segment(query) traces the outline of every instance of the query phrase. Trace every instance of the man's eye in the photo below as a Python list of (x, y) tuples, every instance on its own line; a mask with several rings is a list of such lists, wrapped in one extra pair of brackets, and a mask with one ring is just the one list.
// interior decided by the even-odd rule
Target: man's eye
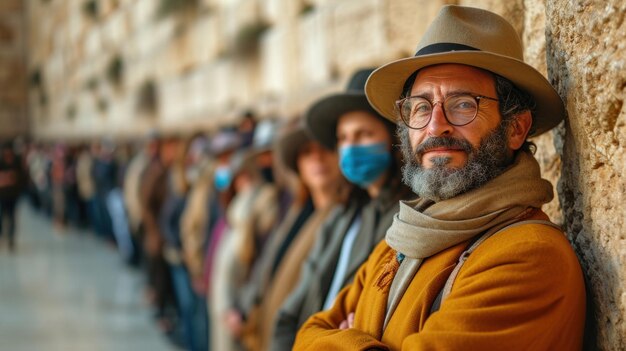
[(413, 114), (422, 114), (430, 112), (430, 105), (426, 103), (419, 103), (413, 106)]

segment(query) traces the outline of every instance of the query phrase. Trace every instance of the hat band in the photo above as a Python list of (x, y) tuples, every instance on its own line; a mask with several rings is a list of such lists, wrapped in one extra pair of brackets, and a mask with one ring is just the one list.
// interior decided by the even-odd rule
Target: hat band
[(419, 56), (438, 53), (456, 51), (464, 51), (469, 50), (476, 51), (480, 51), (479, 49), (469, 46), (461, 44), (453, 43), (437, 43), (428, 45), (420, 49), (416, 52), (414, 56)]

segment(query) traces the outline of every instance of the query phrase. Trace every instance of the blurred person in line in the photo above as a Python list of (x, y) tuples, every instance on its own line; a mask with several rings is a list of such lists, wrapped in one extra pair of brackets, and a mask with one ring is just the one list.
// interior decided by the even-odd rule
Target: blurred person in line
[(17, 203), (25, 185), (25, 171), (22, 165), (20, 158), (15, 154), (12, 143), (8, 142), (1, 145), (0, 172), (0, 237), (7, 236), (9, 251), (15, 251), (16, 247), (16, 209)]
[[(290, 170), (296, 173), (302, 185), (301, 190), (304, 195), (304, 211), (295, 213), (295, 220), (286, 224), (281, 230), (274, 234), (277, 238), (272, 247), (268, 247), (269, 263), (266, 279), (263, 289), (245, 317), (242, 330), (242, 340), (248, 350), (263, 350), (267, 349), (274, 317), (280, 306), (296, 285), (300, 276), (302, 263), (311, 249), (320, 228), (334, 210), (345, 204), (351, 189), (343, 178), (339, 169), (336, 152), (311, 139), (302, 127), (298, 126), (295, 130), (284, 136), (279, 142), (279, 150), (282, 159)], [(243, 319), (243, 310), (238, 318)]]
[(391, 121), (398, 121), (398, 132), (405, 161), (403, 179), (419, 197), (414, 201), (401, 202), (399, 211), (385, 237), (358, 271), (353, 283), (340, 292), (331, 308), (312, 316), (299, 330), (294, 350), (326, 350), (347, 348), (363, 350), (581, 350), (585, 317), (585, 288), (581, 268), (575, 253), (563, 232), (540, 209), (553, 198), (552, 185), (541, 177), (539, 164), (533, 156), (534, 146), (526, 139), (548, 131), (564, 119), (565, 109), (559, 95), (541, 73), (523, 61), (523, 45), (514, 27), (499, 15), (482, 9), (447, 4), (442, 8), (424, 34), (414, 57), (400, 59), (379, 68), (369, 76), (365, 91), (373, 107)]
[(95, 154), (93, 154), (94, 158), (92, 170), (92, 175), (95, 184), (94, 211), (94, 221), (96, 233), (102, 238), (112, 243), (115, 242), (113, 230), (113, 224), (110, 212), (107, 205), (107, 198), (110, 191), (115, 188), (117, 176), (117, 165), (114, 158), (115, 146), (112, 140), (104, 139), (100, 142)]
[(214, 159), (209, 156), (209, 140), (204, 140), (196, 144), (192, 143), (190, 153), (191, 163), (186, 172), (191, 188), (188, 195), (186, 204), (181, 217), (181, 248), (183, 261), (189, 275), (194, 292), (199, 296), (206, 297), (207, 291), (204, 270), (204, 266), (207, 241), (212, 226), (217, 220), (216, 192), (213, 183), (213, 174), (215, 166)]
[(278, 216), (275, 222), (275, 226), (279, 225), (284, 218), (291, 204), (293, 194), (287, 183), (289, 177), (284, 175), (288, 172), (283, 164), (275, 159), (276, 155), (275, 150), (276, 136), (281, 127), (281, 123), (274, 119), (267, 119), (260, 122), (256, 126), (252, 145), (252, 149), (247, 162), (252, 162), (259, 172), (265, 182), (274, 186), (278, 192)]
[(65, 202), (65, 210), (64, 219), (67, 224), (71, 225), (78, 226), (80, 221), (80, 200), (78, 190), (76, 168), (77, 147), (73, 145), (68, 145), (65, 157), (65, 166), (63, 184), (63, 190)]
[(208, 346), (206, 337), (207, 331), (207, 316), (205, 295), (200, 296), (195, 293), (189, 274), (184, 264), (182, 251), (181, 222), (182, 215), (187, 203), (189, 189), (197, 177), (196, 170), (197, 165), (206, 149), (206, 140), (201, 136), (194, 136), (186, 139), (178, 144), (177, 152), (174, 160), (167, 173), (167, 187), (165, 199), (160, 213), (159, 220), (165, 244), (163, 251), (165, 259), (168, 264), (172, 277), (173, 285), (180, 315), (180, 328), (184, 347), (188, 350), (206, 350)]
[(94, 158), (90, 149), (95, 147), (83, 145), (80, 150), (76, 162), (76, 180), (78, 188), (78, 193), (81, 203), (81, 208), (83, 208), (86, 215), (87, 221), (92, 228), (94, 228), (94, 223), (93, 216), (94, 206), (93, 202), (95, 197), (96, 187), (92, 171), (94, 162)]
[(52, 203), (52, 216), (55, 227), (60, 228), (65, 226), (66, 222), (66, 205), (65, 186), (66, 174), (67, 152), (67, 146), (61, 143), (57, 143), (52, 149), (51, 167), (49, 171), (50, 186), (49, 190), (51, 195)]
[(157, 132), (151, 131), (143, 143), (137, 147), (127, 166), (123, 181), (123, 196), (131, 234), (131, 238), (133, 245), (133, 252), (131, 264), (138, 265), (141, 263), (143, 255), (143, 247), (142, 243), (143, 237), (143, 213), (141, 191), (142, 178), (146, 169), (149, 165), (159, 144), (159, 136)]
[[(186, 204), (181, 217), (181, 251), (182, 257), (194, 295), (204, 301), (199, 301), (195, 304), (196, 312), (196, 317), (199, 321), (196, 326), (200, 327), (204, 323), (204, 330), (199, 331), (207, 345), (211, 345), (209, 321), (208, 316), (211, 307), (207, 305), (208, 274), (205, 270), (209, 262), (207, 255), (209, 239), (215, 227), (219, 227), (218, 222), (219, 216), (218, 192), (215, 187), (213, 175), (216, 163), (211, 151), (211, 145), (216, 152), (213, 135), (207, 139), (201, 139), (192, 143), (190, 151), (189, 163), (186, 173), (187, 180), (191, 185)], [(214, 139), (219, 140), (219, 135)]]
[(282, 306), (276, 316), (274, 328), (269, 350), (291, 350), (298, 329), (312, 314), (331, 307), (338, 292), (353, 280), (356, 271), (383, 237), (398, 209), (398, 200), (412, 197), (410, 189), (401, 182), (401, 151), (393, 147), (400, 143), (395, 134), (395, 124), (380, 116), (368, 103), (364, 90), (365, 82), (373, 69), (361, 69), (352, 76), (345, 92), (333, 94), (320, 99), (306, 113), (306, 124), (314, 139), (329, 148), (336, 149), (339, 156), (339, 167), (348, 181), (367, 192), (366, 197), (352, 197), (347, 205), (339, 211), (335, 211), (319, 232), (314, 246), (303, 265), (300, 279), (297, 287)]
[(113, 187), (108, 192), (106, 196), (106, 207), (110, 215), (112, 227), (112, 231), (114, 235), (118, 250), (123, 260), (127, 263), (131, 263), (134, 253), (134, 245), (132, 239), (127, 213), (122, 191), (124, 184), (125, 174), (128, 166), (130, 155), (129, 147), (126, 144), (116, 145), (113, 156), (113, 160), (116, 169)]
[(233, 337), (238, 337), (238, 330), (233, 327), (227, 311), (233, 306), (236, 294), (245, 283), (249, 276), (259, 250), (267, 237), (276, 220), (278, 212), (277, 190), (271, 185), (263, 182), (258, 169), (250, 162), (244, 162), (250, 150), (246, 149), (241, 149), (234, 154), (230, 164), (230, 169), (233, 176), (231, 185), (233, 189), (234, 196), (226, 211), (227, 220), (229, 228), (218, 246), (215, 267), (213, 276), (214, 292), (219, 298), (215, 300), (218, 311), (224, 311), (221, 316), (221, 322), (226, 324)]
[(27, 188), (27, 193), (29, 202), (32, 207), (36, 210), (41, 210), (42, 206), (41, 201), (39, 194), (38, 185), (34, 176), (33, 168), (38, 161), (41, 157), (41, 152), (37, 143), (31, 142), (27, 144), (27, 149), (25, 153), (23, 161), (24, 163), (24, 168), (28, 179)]
[(239, 123), (237, 127), (237, 131), (241, 137), (241, 147), (246, 148), (251, 146), (253, 142), (256, 127), (258, 123), (255, 113), (251, 110), (249, 110), (244, 112)]
[(158, 219), (166, 196), (167, 178), (167, 169), (170, 165), (174, 141), (170, 138), (147, 144), (147, 155), (149, 162), (141, 177), (140, 190), (140, 195), (142, 211), (143, 233), (142, 241), (146, 264), (148, 282), (147, 293), (148, 301), (156, 307), (155, 315), (161, 329), (169, 335), (173, 335), (174, 329), (173, 314), (176, 310), (171, 307), (176, 306), (170, 272), (163, 256), (163, 237)]
[(215, 166), (212, 176), (212, 184), (215, 196), (210, 207), (210, 215), (215, 221), (209, 227), (210, 232), (207, 241), (204, 268), (205, 280), (207, 287), (207, 306), (209, 314), (209, 337), (212, 350), (231, 350), (234, 346), (233, 341), (223, 322), (223, 316), (225, 303), (230, 297), (224, 296), (227, 291), (227, 286), (220, 286), (217, 282), (221, 280), (220, 276), (224, 274), (220, 261), (218, 248), (228, 234), (229, 228), (227, 217), (227, 209), (231, 203), (234, 196), (234, 188), (232, 184), (233, 177), (230, 167), (231, 158), (241, 144), (241, 137), (236, 131), (226, 129), (219, 132), (212, 138), (210, 146), (211, 152), (214, 158)]

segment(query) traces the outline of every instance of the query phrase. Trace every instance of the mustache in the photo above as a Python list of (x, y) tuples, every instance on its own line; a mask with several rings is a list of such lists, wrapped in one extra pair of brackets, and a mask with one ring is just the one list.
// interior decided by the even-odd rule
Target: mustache
[(417, 146), (414, 151), (416, 156), (420, 156), (429, 150), (434, 148), (447, 147), (452, 147), (459, 148), (468, 153), (474, 152), (474, 148), (467, 140), (448, 137), (432, 137)]

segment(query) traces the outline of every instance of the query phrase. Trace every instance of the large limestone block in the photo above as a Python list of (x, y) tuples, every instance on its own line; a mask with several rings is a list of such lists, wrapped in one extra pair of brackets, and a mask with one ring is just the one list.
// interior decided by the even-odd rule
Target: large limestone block
[(129, 5), (131, 17), (131, 27), (134, 32), (136, 32), (144, 28), (148, 28), (152, 26), (155, 21), (156, 17), (156, 11), (160, 1), (148, 0), (137, 0)]
[(272, 24), (278, 24), (288, 22), (293, 22), (297, 17), (303, 5), (303, 0), (264, 0), (259, 2), (260, 9), (259, 9), (261, 17), (266, 21)]
[(403, 57), (413, 56), (418, 43), (425, 31), (439, 11), (442, 6), (446, 4), (455, 3), (451, 0), (420, 0), (416, 1), (388, 1), (384, 3), (386, 20), (386, 26), (385, 30), (388, 41), (386, 51), (389, 55), (386, 59), (391, 60)]
[(109, 51), (113, 50), (121, 45), (130, 35), (130, 21), (126, 13), (122, 11), (117, 11), (110, 15), (103, 24), (102, 35), (103, 46)]
[(302, 86), (309, 87), (325, 84), (332, 79), (332, 36), (331, 38), (332, 30), (331, 26), (332, 22), (332, 12), (324, 8), (320, 8), (307, 15), (302, 17), (298, 23), (298, 50), (299, 54), (298, 61), (298, 74), (301, 78)]
[(222, 108), (231, 108), (235, 103), (238, 93), (231, 83), (232, 78), (232, 72), (236, 71), (233, 62), (228, 60), (220, 60), (215, 63), (213, 69), (214, 80), (210, 84), (212, 94), (210, 95), (212, 102), (212, 110), (217, 111)]
[(17, 13), (23, 9), (23, 0), (4, 0), (0, 1), (0, 13), (6, 13), (10, 12)]
[(626, 260), (625, 224), (626, 204), (626, 111), (624, 104), (626, 93), (626, 43), (623, 38), (626, 31), (626, 3), (619, 0), (599, 1), (575, 1), (556, 0), (547, 2), (547, 38), (548, 68), (561, 96), (566, 100), (569, 117), (561, 134), (557, 134), (557, 143), (563, 144), (563, 173), (559, 191), (564, 211), (564, 221), (568, 234), (575, 245), (588, 279), (593, 305), (597, 330), (597, 344), (600, 350), (622, 350), (626, 349)]
[(386, 49), (385, 20), (383, 8), (384, 0), (347, 0), (337, 4), (333, 14), (332, 52), (333, 56), (332, 61), (340, 76), (349, 76), (357, 69), (368, 66), (380, 61)]
[(524, 0), (511, 0), (507, 1), (495, 0), (462, 0), (458, 1), (459, 5), (469, 6), (487, 9), (496, 13), (507, 19), (510, 22), (520, 35), (523, 31), (524, 21)]
[(261, 42), (261, 51), (260, 60), (262, 80), (261, 92), (264, 97), (274, 97), (283, 96), (289, 94), (292, 89), (297, 88), (298, 79), (297, 70), (298, 66), (296, 52), (296, 43), (297, 39), (294, 25), (288, 23), (269, 30), (264, 36)]
[(8, 55), (19, 56), (23, 55), (24, 40), (23, 21), (21, 16), (19, 13), (13, 14), (5, 14), (0, 18), (0, 52), (3, 56)]
[(230, 0), (220, 6), (218, 15), (220, 16), (221, 23), (223, 30), (223, 34), (228, 42), (233, 42), (242, 28), (261, 19), (258, 4), (256, 1), (250, 0)]
[(190, 30), (191, 44), (194, 49), (194, 57), (197, 64), (207, 64), (218, 57), (223, 52), (225, 45), (223, 41), (217, 16), (208, 15), (201, 17), (195, 22)]

